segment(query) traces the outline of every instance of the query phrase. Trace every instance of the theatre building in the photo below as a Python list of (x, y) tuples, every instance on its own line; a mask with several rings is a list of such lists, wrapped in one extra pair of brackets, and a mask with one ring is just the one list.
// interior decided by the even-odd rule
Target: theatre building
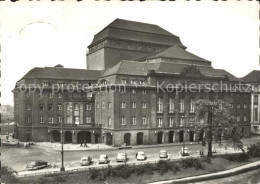
[[(199, 99), (222, 99), (233, 104), (233, 113), (237, 118), (240, 127), (239, 129), (247, 138), (250, 134), (250, 93), (239, 91), (225, 91), (215, 92), (205, 89), (205, 85), (210, 87), (222, 84), (233, 86), (242, 81), (231, 74), (221, 69), (215, 69), (211, 66), (211, 62), (188, 52), (178, 37), (156, 25), (117, 19), (96, 34), (88, 48), (87, 57), (87, 69), (68, 69), (61, 66), (41, 68), (34, 68), (18, 81), (14, 90), (15, 118), (18, 138), (24, 141), (45, 141), (60, 142), (61, 126), (64, 130), (64, 142), (78, 143), (82, 140), (93, 143), (103, 143), (118, 146), (124, 143), (128, 145), (158, 144), (188, 141), (192, 142), (203, 138), (203, 133), (197, 138), (195, 134), (194, 125), (196, 123), (194, 102)], [(38, 84), (44, 87), (42, 95), (39, 87), (33, 94), (20, 88), (21, 84)], [(79, 86), (81, 90), (71, 92), (71, 86)], [(49, 94), (54, 83), (56, 88), (54, 95)], [(58, 86), (68, 87), (62, 91), (57, 90)], [(175, 86), (183, 86), (182, 92), (179, 88)], [(82, 84), (88, 84), (88, 87), (84, 88)], [(189, 90), (190, 86), (194, 90)]]

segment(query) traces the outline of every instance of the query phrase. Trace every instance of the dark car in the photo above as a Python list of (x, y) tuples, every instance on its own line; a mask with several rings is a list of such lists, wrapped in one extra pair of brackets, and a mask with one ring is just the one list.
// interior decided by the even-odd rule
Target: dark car
[(48, 163), (44, 161), (40, 160), (36, 161), (33, 161), (27, 166), (26, 167), (27, 170), (35, 170), (47, 167), (48, 165)]

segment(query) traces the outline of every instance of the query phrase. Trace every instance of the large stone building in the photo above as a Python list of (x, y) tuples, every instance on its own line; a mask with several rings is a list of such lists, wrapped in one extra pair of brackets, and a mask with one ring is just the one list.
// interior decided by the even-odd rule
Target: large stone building
[(254, 70), (242, 78), (245, 82), (251, 85), (252, 89), (251, 98), (251, 102), (252, 102), (250, 107), (251, 117), (251, 132), (255, 134), (260, 134), (260, 119), (259, 121), (260, 113), (260, 71)]
[[(220, 91), (220, 87), (224, 84), (231, 86), (236, 85), (242, 81), (224, 70), (212, 68), (210, 60), (208, 61), (188, 52), (178, 37), (155, 25), (117, 19), (94, 36), (93, 42), (88, 46), (89, 50), (87, 54), (87, 70), (68, 69), (61, 66), (41, 68), (34, 68), (18, 81), (14, 90), (15, 117), (18, 138), (24, 141), (60, 141), (61, 125), (64, 130), (64, 142), (78, 143), (82, 140), (93, 143), (101, 142), (110, 145), (121, 145), (125, 143), (129, 145), (155, 144), (187, 141), (194, 141), (199, 138), (195, 136), (194, 128), (195, 118), (194, 102), (200, 98), (208, 99), (221, 98), (233, 104), (234, 114), (239, 122), (240, 130), (245, 136), (249, 136), (250, 130), (250, 93), (226, 90)], [(25, 83), (28, 87), (31, 83), (39, 86), (33, 93), (33, 84), (26, 90), (22, 87)], [(208, 88), (217, 90), (220, 92), (214, 92)], [(202, 134), (199, 139), (203, 138)]]

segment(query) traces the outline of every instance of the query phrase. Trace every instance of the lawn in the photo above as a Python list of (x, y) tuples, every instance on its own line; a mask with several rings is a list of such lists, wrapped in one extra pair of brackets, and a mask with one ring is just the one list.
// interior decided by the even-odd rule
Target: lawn
[[(126, 178), (116, 177), (109, 177), (103, 180), (96, 179), (94, 180), (89, 179), (90, 176), (89, 173), (82, 173), (63, 176), (61, 177), (66, 180), (65, 181), (64, 183), (68, 184), (72, 183), (76, 184), (91, 183), (96, 184), (113, 183), (146, 183), (150, 182), (166, 180), (175, 179), (186, 177), (199, 175), (211, 173), (226, 170), (246, 164), (250, 162), (256, 161), (260, 158), (251, 158), (249, 162), (237, 162), (229, 161), (225, 159), (220, 157), (215, 157), (217, 158), (212, 158), (211, 162), (213, 163), (209, 164), (205, 162), (201, 163), (204, 165), (204, 169), (200, 169), (196, 170), (194, 167), (185, 169), (181, 167), (180, 166), (180, 171), (179, 171), (175, 173), (171, 171), (166, 172), (162, 176), (159, 172), (155, 171), (151, 174), (145, 174), (141, 175), (133, 174), (129, 177), (125, 179)], [(25, 180), (29, 181), (29, 177)], [(36, 179), (35, 177), (34, 180)]]

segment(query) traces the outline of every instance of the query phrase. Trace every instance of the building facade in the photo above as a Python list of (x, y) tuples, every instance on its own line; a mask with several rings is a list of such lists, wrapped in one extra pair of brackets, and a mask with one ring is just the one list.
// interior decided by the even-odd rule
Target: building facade
[(124, 143), (128, 145), (157, 144), (188, 141), (195, 141), (203, 138), (203, 134), (197, 137), (194, 130), (195, 114), (194, 102), (199, 99), (222, 99), (233, 104), (234, 114), (239, 122), (240, 130), (247, 138), (250, 134), (250, 93), (244, 91), (220, 90), (221, 85), (235, 86), (242, 81), (224, 70), (215, 69), (211, 66), (211, 62), (188, 52), (178, 37), (155, 25), (117, 19), (95, 35), (87, 54), (87, 70), (68, 69), (61, 66), (41, 68), (34, 68), (18, 81), (14, 90), (15, 117), (17, 137), (24, 141), (46, 141), (59, 142), (61, 138), (61, 129), (64, 129), (64, 142), (79, 143), (83, 141), (90, 143), (103, 143), (118, 146)]

